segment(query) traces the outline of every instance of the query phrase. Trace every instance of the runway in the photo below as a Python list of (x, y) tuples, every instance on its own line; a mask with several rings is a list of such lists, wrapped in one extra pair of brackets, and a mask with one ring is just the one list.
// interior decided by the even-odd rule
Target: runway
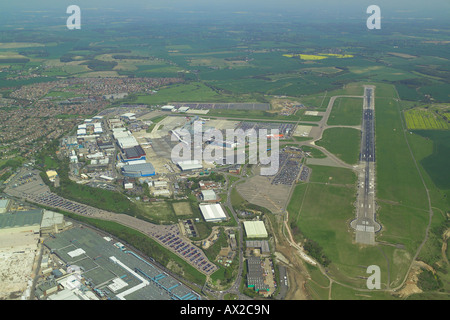
[(356, 230), (356, 242), (362, 244), (375, 245), (375, 233), (379, 231), (382, 227), (376, 222), (375, 193), (375, 108), (374, 87), (370, 86), (366, 86), (365, 91), (362, 121), (361, 145), (360, 154), (360, 161), (359, 165), (361, 169), (358, 181), (358, 188), (356, 218), (352, 221), (351, 226)]

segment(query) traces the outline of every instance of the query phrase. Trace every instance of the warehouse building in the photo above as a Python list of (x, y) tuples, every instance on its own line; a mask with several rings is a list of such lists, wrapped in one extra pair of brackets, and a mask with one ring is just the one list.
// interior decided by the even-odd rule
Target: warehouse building
[(206, 201), (216, 201), (217, 199), (216, 193), (212, 190), (202, 190), (201, 192), (203, 200)]
[(7, 213), (0, 216), (0, 234), (30, 233), (35, 234), (39, 234), (42, 220), (43, 216), (43, 209), (37, 209), (35, 210), (25, 211), (21, 211), (14, 213)]
[[(111, 241), (111, 238), (104, 237), (90, 229), (75, 227), (44, 240), (44, 244), (61, 262), (71, 266), (66, 269), (69, 276), (58, 278), (60, 289), (68, 290), (82, 299), (93, 299), (92, 293), (101, 299), (142, 300), (196, 300), (201, 299), (198, 294), (148, 260), (125, 247), (119, 242)], [(75, 297), (71, 293), (54, 290), (54, 282), (49, 286), (39, 287), (40, 291), (38, 296), (49, 299), (47, 289), (51, 288), (53, 294), (62, 295), (64, 299), (71, 299)], [(70, 272), (76, 270), (75, 274)]]
[(199, 207), (204, 218), (206, 222), (217, 222), (224, 221), (228, 218), (227, 217), (222, 207), (219, 203), (215, 204), (200, 204)]
[(0, 200), (0, 214), (7, 213), (5, 212), (9, 211), (10, 204), (10, 200), (8, 199), (4, 199), (6, 200)]
[(124, 152), (123, 161), (126, 162), (134, 160), (146, 160), (146, 154), (142, 147), (140, 145), (124, 149)]
[(127, 113), (123, 114), (119, 117), (126, 120), (136, 120), (135, 114), (133, 113)]
[(244, 226), (246, 234), (248, 238), (265, 238), (269, 237), (267, 232), (263, 221), (244, 221)]
[(73, 224), (69, 222), (66, 223), (64, 219), (64, 215), (52, 211), (46, 210), (44, 210), (41, 224), (41, 228), (40, 231), (42, 236), (48, 235), (51, 233), (58, 233), (63, 231), (70, 227)]
[(169, 105), (168, 105), (161, 107), (161, 110), (164, 111), (172, 111), (170, 112), (174, 111), (175, 107), (176, 106)]
[(270, 252), (269, 244), (267, 240), (247, 240), (246, 243), (246, 248), (248, 249), (259, 250), (261, 254), (269, 254)]
[(155, 174), (155, 170), (152, 164), (150, 163), (142, 163), (140, 164), (134, 164), (126, 165), (122, 167), (122, 172), (124, 176), (129, 177), (137, 178), (140, 177), (145, 177), (154, 176)]
[(247, 287), (252, 288), (257, 292), (264, 291), (268, 291), (270, 290), (269, 286), (265, 283), (264, 278), (264, 271), (262, 267), (262, 260), (258, 257), (249, 257), (247, 260)]
[(184, 106), (177, 109), (179, 110), (176, 110), (180, 113), (186, 113), (189, 109), (189, 107)]
[(47, 176), (51, 182), (54, 182), (55, 180), (58, 176), (57, 172), (54, 170), (49, 170), (47, 171), (46, 172)]
[(200, 161), (198, 160), (189, 160), (185, 161), (181, 161), (177, 163), (177, 164), (182, 171), (189, 171), (202, 169), (203, 167)]
[(117, 141), (118, 146), (122, 149), (120, 150), (125, 150), (125, 149), (134, 147), (139, 145), (139, 144), (135, 138), (131, 135), (126, 135), (128, 136), (118, 138)]

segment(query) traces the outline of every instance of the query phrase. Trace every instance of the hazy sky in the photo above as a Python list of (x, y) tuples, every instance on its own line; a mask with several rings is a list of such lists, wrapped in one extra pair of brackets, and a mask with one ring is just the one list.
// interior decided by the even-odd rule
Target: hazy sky
[(221, 17), (228, 15), (239, 15), (245, 19), (246, 16), (256, 18), (262, 15), (285, 17), (326, 22), (335, 20), (364, 18), (368, 16), (366, 10), (369, 5), (378, 5), (381, 9), (382, 16), (386, 19), (441, 18), (447, 19), (450, 15), (450, 0), (311, 0), (163, 0), (50, 0), (31, 0), (9, 1), (2, 0), (0, 15), (7, 16), (9, 12), (17, 13), (21, 12), (25, 13), (43, 13), (55, 12), (64, 16), (66, 8), (70, 5), (78, 5), (84, 12), (92, 15), (96, 13), (105, 15), (113, 13), (120, 15), (124, 18), (131, 18), (145, 14), (151, 17), (166, 17), (170, 20), (170, 14), (176, 14), (179, 19), (181, 14), (200, 19), (211, 19), (216, 16)]

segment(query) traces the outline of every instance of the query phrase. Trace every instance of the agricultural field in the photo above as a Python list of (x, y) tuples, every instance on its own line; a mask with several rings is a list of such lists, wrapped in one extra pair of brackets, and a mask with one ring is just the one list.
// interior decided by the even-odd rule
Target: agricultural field
[(302, 60), (320, 60), (330, 58), (336, 58), (340, 59), (347, 58), (353, 58), (354, 56), (350, 54), (332, 54), (320, 53), (316, 55), (310, 54), (285, 54), (282, 56), (290, 58), (298, 57)]
[(448, 117), (449, 113), (446, 113), (436, 108), (432, 108), (431, 110), (422, 108), (416, 108), (404, 111), (404, 115), (406, 122), (406, 124), (409, 130), (450, 130), (450, 117)]

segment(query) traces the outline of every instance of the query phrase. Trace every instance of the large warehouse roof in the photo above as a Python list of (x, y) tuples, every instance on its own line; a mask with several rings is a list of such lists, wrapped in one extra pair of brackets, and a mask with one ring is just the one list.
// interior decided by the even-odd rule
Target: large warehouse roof
[(216, 194), (213, 190), (203, 190), (201, 191), (202, 195), (204, 201), (215, 201), (217, 199)]
[(180, 167), (182, 171), (187, 171), (191, 170), (202, 169), (203, 167), (199, 160), (188, 160), (186, 161), (184, 161), (178, 162), (178, 166)]
[(42, 221), (43, 213), (43, 209), (37, 209), (35, 210), (19, 212), (12, 214), (6, 214), (0, 215), (0, 229), (4, 229), (21, 227), (28, 226), (40, 226)]
[(221, 205), (219, 204), (200, 204), (199, 207), (204, 218), (206, 222), (217, 222), (219, 221), (226, 220), (227, 217)]
[(122, 169), (124, 175), (130, 177), (142, 177), (155, 175), (155, 170), (152, 164), (150, 163), (143, 163), (141, 164), (137, 164), (125, 165)]
[(263, 221), (244, 221), (244, 227), (248, 238), (264, 238), (268, 236), (265, 226)]
[(129, 148), (124, 149), (125, 154), (127, 159), (132, 159), (139, 158), (146, 155), (145, 151), (143, 149), (140, 145)]
[(132, 136), (128, 136), (126, 137), (122, 137), (117, 139), (118, 145), (119, 145), (121, 149), (132, 148), (130, 147), (138, 146), (139, 144), (136, 139)]

